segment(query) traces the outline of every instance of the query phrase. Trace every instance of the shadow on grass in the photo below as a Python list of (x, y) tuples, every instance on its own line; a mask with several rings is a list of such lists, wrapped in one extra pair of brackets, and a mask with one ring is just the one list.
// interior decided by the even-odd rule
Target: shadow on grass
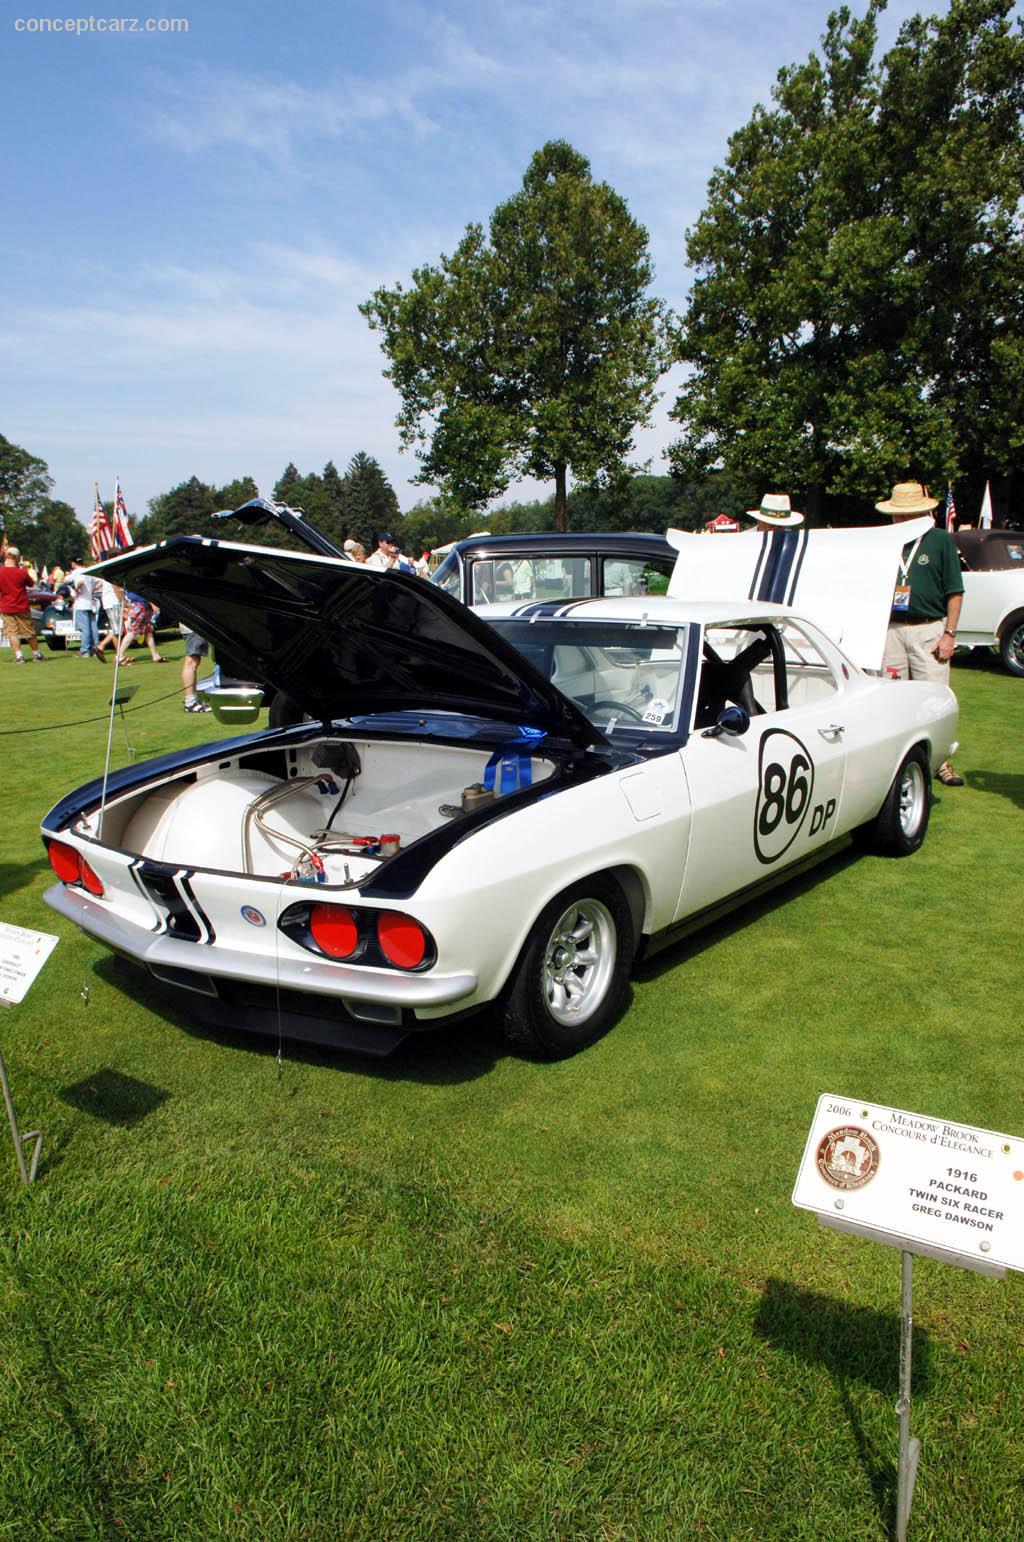
[[(855, 1394), (858, 1385), (868, 1386), (895, 1402), (899, 1394), (900, 1312), (884, 1313), (799, 1288), (784, 1280), (768, 1279), (754, 1322), (754, 1331), (772, 1347), (806, 1363), (823, 1366), (834, 1379), (854, 1442), (883, 1523), (890, 1532), (895, 1524), (897, 1481), (897, 1420), (893, 1414), (891, 1448), (886, 1455), (875, 1450), (865, 1430)], [(930, 1383), (930, 1341), (926, 1332), (915, 1326), (912, 1335), (913, 1395), (926, 1392)], [(893, 1275), (894, 1292), (899, 1290), (898, 1268)]]
[(143, 1120), (165, 1101), (169, 1095), (166, 1091), (109, 1068), (102, 1068), (74, 1085), (61, 1089), (57, 1095), (61, 1100), (76, 1109), (113, 1125), (129, 1128)]
[(954, 655), (952, 675), (954, 684), (956, 673), (961, 670), (1010, 677), (1002, 662), (998, 648), (985, 645), (960, 651)]
[(41, 873), (49, 873), (50, 871), (45, 855), (40, 848), (40, 855), (37, 860), (23, 863), (0, 862), (0, 898), (4, 898), (33, 883)]
[[(449, 1021), (431, 1029), (412, 1032), (390, 1055), (383, 1057), (283, 1036), (280, 1053), (286, 1062), (323, 1067), (382, 1080), (413, 1081), (429, 1085), (454, 1085), (484, 1076), (505, 1053), (493, 1017), (487, 1012), (457, 1022)], [(278, 1053), (278, 1036), (241, 1027), (212, 1026), (190, 1015), (184, 998), (191, 994), (157, 986), (145, 972), (125, 960), (110, 956), (98, 960), (94, 970), (101, 979), (174, 1028), (239, 1052), (274, 1059)], [(201, 1012), (201, 997), (196, 1002)]]
[(735, 931), (752, 923), (799, 896), (811, 892), (820, 884), (864, 858), (866, 854), (848, 841), (844, 845), (809, 869), (788, 879), (782, 878), (778, 884), (759, 896), (741, 904), (717, 920), (708, 922), (692, 934), (684, 936), (639, 965), (634, 972), (639, 981), (653, 981), (689, 958), (695, 957)]
[(964, 772), (968, 786), (973, 789), (1005, 798), (1018, 808), (1024, 809), (1024, 775), (999, 773), (983, 770), (970, 769)]

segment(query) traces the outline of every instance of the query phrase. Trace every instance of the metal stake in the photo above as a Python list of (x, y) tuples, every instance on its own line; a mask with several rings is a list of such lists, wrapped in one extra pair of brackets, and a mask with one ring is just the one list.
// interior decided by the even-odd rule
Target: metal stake
[[(2, 1050), (0, 1050), (0, 1080), (20, 1174), (23, 1184), (29, 1185), (35, 1179), (43, 1138), (42, 1132), (34, 1130), (23, 1135), (20, 1131), (10, 1091)], [(35, 1144), (30, 1165), (26, 1168), (24, 1145), (33, 1140)]]
[(899, 1453), (896, 1534), (896, 1542), (905, 1542), (912, 1503), (920, 1451), (920, 1441), (910, 1435), (912, 1364), (913, 1299), (912, 1270), (913, 1254), (903, 1250), (901, 1257), (901, 1321), (899, 1398), (895, 1408), (899, 1418)]

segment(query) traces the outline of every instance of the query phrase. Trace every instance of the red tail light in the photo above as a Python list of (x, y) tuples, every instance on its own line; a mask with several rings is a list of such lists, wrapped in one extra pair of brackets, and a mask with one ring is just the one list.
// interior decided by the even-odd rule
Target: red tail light
[(397, 968), (415, 969), (423, 961), (427, 951), (427, 941), (425, 931), (415, 920), (395, 912), (382, 912), (377, 921), (377, 937), (381, 951), (386, 959)]
[(102, 881), (84, 858), (81, 858), (81, 881), (88, 892), (98, 897), (102, 897), (104, 893)]
[(81, 859), (77, 851), (63, 843), (54, 841), (49, 844), (48, 854), (51, 867), (60, 880), (65, 883), (75, 883), (81, 881)]
[(310, 933), (321, 950), (330, 957), (342, 959), (350, 957), (357, 949), (359, 938), (357, 923), (351, 911), (346, 907), (327, 904), (315, 904), (310, 911), (309, 920)]

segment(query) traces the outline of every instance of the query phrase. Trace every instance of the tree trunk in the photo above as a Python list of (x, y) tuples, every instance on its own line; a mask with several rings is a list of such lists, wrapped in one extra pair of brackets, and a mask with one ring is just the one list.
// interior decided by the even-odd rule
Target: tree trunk
[(557, 463), (555, 467), (555, 505), (554, 510), (555, 528), (558, 533), (565, 533), (567, 529), (566, 472), (566, 463)]

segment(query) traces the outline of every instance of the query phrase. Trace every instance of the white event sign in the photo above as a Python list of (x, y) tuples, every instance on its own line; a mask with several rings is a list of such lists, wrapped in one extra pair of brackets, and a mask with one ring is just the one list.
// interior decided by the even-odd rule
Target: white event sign
[(20, 1003), (59, 940), (56, 935), (33, 931), (6, 923), (0, 922), (0, 1006)]
[(966, 1263), (1024, 1271), (1024, 1142), (1020, 1138), (825, 1093), (819, 1100), (792, 1196), (793, 1205), (813, 1211), (832, 1224), (912, 1252), (957, 1254)]

